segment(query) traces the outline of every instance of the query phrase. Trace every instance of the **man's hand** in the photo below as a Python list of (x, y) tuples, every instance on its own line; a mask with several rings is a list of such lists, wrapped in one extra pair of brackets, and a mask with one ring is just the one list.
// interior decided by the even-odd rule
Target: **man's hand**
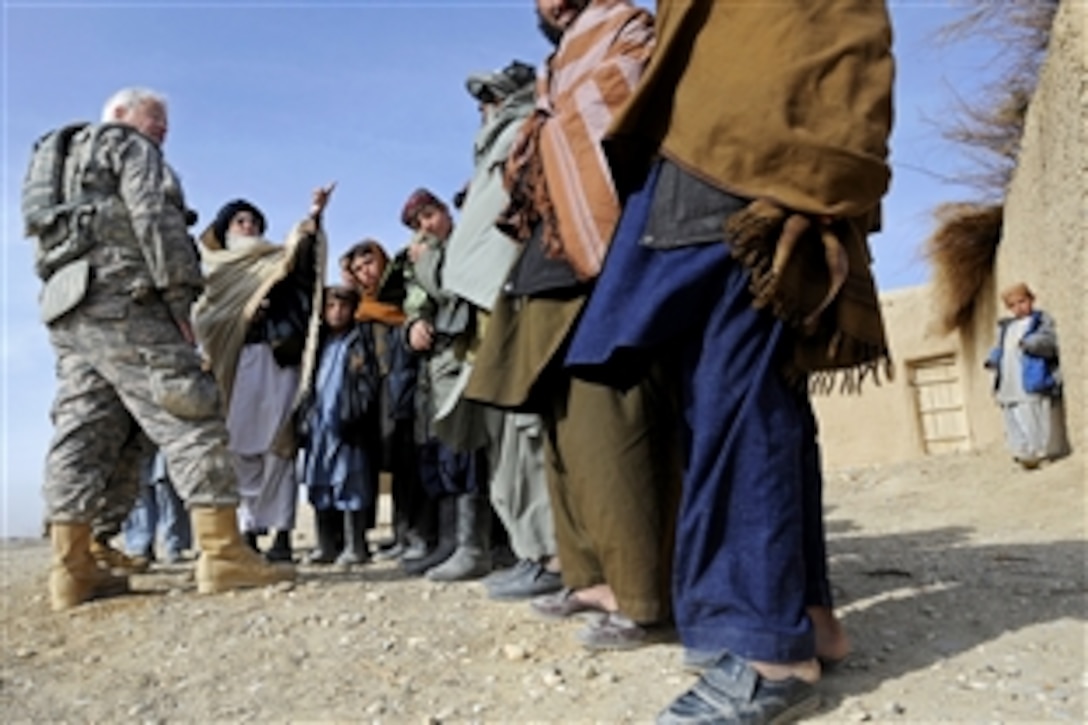
[(332, 193), (336, 186), (336, 182), (333, 182), (325, 187), (320, 187), (313, 192), (312, 202), (309, 214), (313, 219), (319, 219), (328, 203)]
[(427, 245), (421, 242), (412, 241), (414, 242), (409, 243), (407, 251), (410, 261), (414, 264), (418, 262), (419, 260), (428, 249)]
[(358, 282), (349, 268), (345, 267), (341, 267), (341, 281), (343, 285), (355, 288), (358, 287)]
[(418, 352), (423, 352), (431, 349), (433, 342), (433, 328), (431, 324), (424, 320), (419, 320), (411, 324), (408, 333), (409, 346), (414, 350)]
[(183, 337), (188, 344), (196, 346), (196, 339), (191, 326), (190, 322), (186, 320), (182, 320), (177, 323)]

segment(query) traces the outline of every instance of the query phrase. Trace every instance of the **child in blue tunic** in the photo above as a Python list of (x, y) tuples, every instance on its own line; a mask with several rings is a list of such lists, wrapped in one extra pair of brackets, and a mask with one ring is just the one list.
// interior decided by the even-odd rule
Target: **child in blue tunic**
[(1043, 461), (1063, 454), (1065, 446), (1064, 423), (1061, 411), (1061, 381), (1058, 363), (1058, 342), (1054, 320), (1046, 313), (1034, 307), (1034, 294), (1026, 284), (1018, 283), (1003, 291), (1001, 297), (1011, 316), (997, 321), (997, 343), (985, 364), (995, 372), (994, 395), (1003, 412), (1008, 445), (1016, 461), (1027, 470), (1037, 468)]
[(305, 447), (304, 478), (315, 513), (318, 544), (310, 559), (312, 563), (360, 564), (370, 560), (364, 532), (373, 515), (377, 495), (381, 447), (379, 392), (380, 374), (371, 324), (355, 322), (354, 313), (359, 301), (359, 292), (348, 286), (333, 286), (325, 289), (323, 322), (314, 387), (300, 420), (300, 436)]

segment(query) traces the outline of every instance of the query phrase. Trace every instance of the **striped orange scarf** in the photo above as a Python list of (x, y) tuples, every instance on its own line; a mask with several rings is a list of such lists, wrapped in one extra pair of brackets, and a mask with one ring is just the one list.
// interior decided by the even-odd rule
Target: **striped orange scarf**
[(504, 180), (512, 201), (497, 222), (508, 235), (526, 242), (537, 224), (543, 225), (542, 241), (550, 256), (565, 258), (581, 280), (596, 278), (621, 211), (608, 164), (599, 144), (612, 121), (634, 91), (653, 47), (653, 17), (645, 10), (636, 7), (628, 0), (593, 0), (566, 31), (556, 51), (549, 59), (546, 72), (538, 81), (537, 108), (524, 127), (507, 162)]

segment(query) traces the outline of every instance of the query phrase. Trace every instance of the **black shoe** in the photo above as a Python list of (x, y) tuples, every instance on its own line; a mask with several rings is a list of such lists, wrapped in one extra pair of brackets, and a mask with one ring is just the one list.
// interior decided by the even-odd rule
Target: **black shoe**
[(420, 559), (426, 556), (430, 549), (426, 540), (421, 536), (410, 530), (406, 535), (405, 544), (403, 549), (398, 558), (405, 561)]
[(337, 565), (346, 566), (366, 563), (370, 561), (370, 555), (365, 538), (365, 532), (367, 516), (365, 511), (347, 511), (342, 514), (344, 531), (345, 545), (343, 550), (335, 561)]
[(657, 725), (702, 725), (706, 723), (741, 723), (753, 725), (794, 722), (816, 711), (820, 705), (819, 693), (814, 686), (795, 678), (772, 682), (762, 677), (744, 660), (727, 653), (706, 670), (691, 689), (671, 703), (657, 718)]
[(373, 556), (373, 559), (377, 561), (387, 561), (400, 559), (404, 554), (407, 548), (403, 542), (397, 541), (388, 546), (380, 546)]
[(314, 564), (329, 564), (336, 560), (338, 554), (342, 547), (337, 545), (336, 533), (339, 529), (342, 535), (343, 527), (342, 513), (335, 509), (314, 510), (317, 545), (307, 557), (307, 563)]
[(256, 553), (261, 553), (257, 542), (258, 534), (255, 532), (250, 532), (242, 532), (243, 541)]
[(429, 570), (443, 563), (453, 555), (456, 550), (456, 541), (444, 542), (440, 542), (423, 557), (413, 559), (401, 558), (400, 567), (403, 572), (411, 576), (422, 576)]
[(266, 560), (270, 562), (289, 562), (293, 561), (293, 552), (290, 537), (290, 530), (283, 531), (277, 530), (271, 547), (265, 554)]
[(457, 547), (457, 495), (445, 495), (438, 502), (438, 543), (422, 557), (415, 558), (402, 557), (400, 564), (402, 571), (411, 576), (421, 576), (428, 570), (445, 562), (455, 551)]
[(397, 537), (374, 542), (374, 544), (376, 551), (383, 551), (391, 549), (398, 545), (401, 540)]
[(491, 551), (492, 565), (494, 569), (506, 569), (517, 566), (521, 563), (510, 547), (506, 545), (493, 547)]
[(526, 561), (520, 563), (506, 576), (496, 578), (487, 583), (488, 594), (490, 598), (503, 601), (512, 601), (530, 599), (543, 595), (558, 592), (563, 589), (561, 573), (548, 571), (541, 562)]

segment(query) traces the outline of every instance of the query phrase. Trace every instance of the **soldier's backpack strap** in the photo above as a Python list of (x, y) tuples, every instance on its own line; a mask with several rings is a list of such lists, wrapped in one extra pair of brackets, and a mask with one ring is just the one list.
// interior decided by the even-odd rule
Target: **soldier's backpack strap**
[[(37, 239), (36, 258), (37, 274), (46, 281), (59, 269), (69, 263), (84, 256), (94, 245), (91, 224), (95, 209), (79, 192), (67, 199), (65, 179), (66, 162), (72, 150), (72, 144), (77, 135), (90, 127), (90, 136), (87, 142), (88, 156), (93, 155), (93, 150), (103, 132), (112, 128), (133, 129), (117, 124), (91, 124), (87, 122), (76, 122), (59, 128), (40, 137), (34, 145), (22, 190), (22, 208), (26, 236)], [(94, 171), (86, 165), (77, 171), (82, 177)], [(83, 186), (82, 179), (73, 185), (73, 190), (80, 190)]]
[(76, 122), (54, 130), (40, 137), (34, 144), (22, 188), (22, 208), (26, 237), (38, 237), (48, 232), (55, 222), (58, 207), (64, 204), (64, 167), (73, 137), (88, 126), (89, 122)]

